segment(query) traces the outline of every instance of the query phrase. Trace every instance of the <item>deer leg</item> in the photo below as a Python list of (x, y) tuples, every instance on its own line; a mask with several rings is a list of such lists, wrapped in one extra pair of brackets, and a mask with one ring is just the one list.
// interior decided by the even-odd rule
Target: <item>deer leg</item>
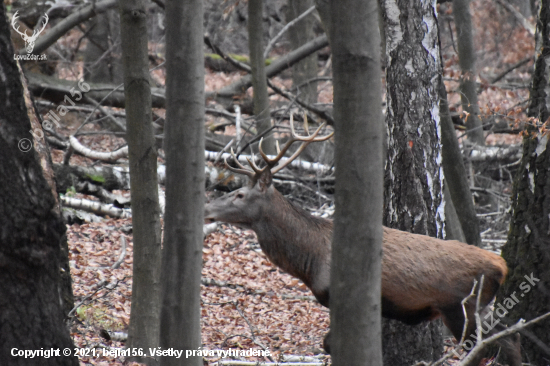
[[(499, 339), (495, 342), (501, 347), (501, 352), (504, 356), (504, 359), (498, 361), (504, 365), (515, 366), (522, 366), (521, 357), (521, 344), (520, 337), (519, 333), (515, 333)], [(506, 329), (506, 325), (501, 322), (499, 318), (494, 321), (499, 321), (494, 326), (487, 334), (485, 338), (489, 337), (494, 334), (498, 333)], [(488, 313), (491, 313), (490, 315), (484, 318), (494, 319), (494, 315), (488, 310)]]
[[(449, 329), (457, 341), (460, 342), (464, 331), (465, 321), (462, 305), (459, 302), (459, 304), (451, 306), (441, 310), (443, 322)], [(475, 316), (474, 317), (475, 306), (472, 307), (471, 304), (466, 304), (465, 306), (468, 317), (468, 323), (464, 338), (463, 346), (466, 351), (470, 351), (475, 346), (476, 338), (475, 333), (476, 329)], [(464, 366), (478, 366), (483, 356), (480, 355), (466, 365)]]
[[(461, 339), (464, 327), (464, 316), (461, 304), (441, 310), (444, 324), (449, 328), (459, 343)], [(500, 345), (503, 353), (509, 366), (521, 366), (521, 346), (518, 333), (500, 339), (496, 342)], [(467, 303), (465, 306), (468, 317), (468, 325), (466, 331), (463, 345), (465, 350), (469, 351), (475, 346), (477, 338), (476, 329), (477, 327), (475, 317), (475, 305)], [(483, 338), (487, 338), (496, 333), (505, 329), (505, 325), (501, 324), (500, 321), (495, 324), (489, 321), (493, 316), (491, 311), (488, 307), (482, 311), (480, 316), (482, 323), (482, 334)], [(483, 357), (482, 353), (464, 366), (477, 366)]]

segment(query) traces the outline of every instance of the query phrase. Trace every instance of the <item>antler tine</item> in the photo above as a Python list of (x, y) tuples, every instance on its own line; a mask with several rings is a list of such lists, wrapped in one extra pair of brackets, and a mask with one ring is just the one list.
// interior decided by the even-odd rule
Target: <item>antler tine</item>
[(254, 171), (256, 175), (259, 175), (265, 171), (268, 167), (269, 166), (267, 166), (263, 168), (259, 168), (256, 164), (254, 160), (254, 158), (252, 155), (252, 160), (249, 158), (247, 158), (247, 160), (249, 164)]
[(42, 27), (43, 28), (39, 30), (41, 31), (34, 30), (33, 32), (33, 36), (38, 36), (45, 28), (48, 22), (49, 18), (47, 14), (44, 14), (44, 19)]
[(254, 171), (248, 169), (241, 164), (236, 157), (232, 148), (231, 149), (231, 155), (236, 164), (240, 167), (238, 168), (234, 168), (228, 164), (227, 159), (227, 157), (224, 158), (224, 161), (227, 168), (231, 171), (236, 173), (245, 175), (252, 179), (254, 179), (254, 178), (256, 174)]
[(11, 23), (12, 27), (17, 33), (21, 35), (25, 35), (26, 37), (26, 29), (24, 33), (20, 31), (19, 30), (19, 25), (17, 25), (17, 29), (15, 22), (17, 21), (18, 15), (18, 9), (12, 17), (12, 19)]
[(297, 135), (294, 128), (293, 117), (293, 113), (291, 113), (290, 119), (291, 137), (284, 146), (282, 150), (280, 148), (277, 141), (277, 154), (275, 158), (271, 159), (264, 153), (261, 146), (263, 138), (260, 141), (259, 147), (259, 151), (262, 157), (267, 164), (271, 169), (277, 164), (287, 151), (294, 142), (299, 141), (300, 136)]
[[(326, 136), (316, 137), (325, 126), (326, 122), (322, 124), (310, 135), (308, 130), (308, 136), (301, 136), (297, 135), (294, 127), (293, 114), (291, 114), (290, 122), (291, 134), (291, 138), (287, 142), (283, 148), (274, 159), (269, 159), (263, 152), (260, 145), (260, 153), (271, 168), (272, 174), (275, 174), (287, 166), (300, 155), (303, 150), (312, 142), (318, 142), (327, 140), (333, 136), (334, 132)], [(282, 158), (290, 146), (297, 141), (301, 141), (302, 145), (286, 160), (278, 166), (274, 167), (277, 162)]]

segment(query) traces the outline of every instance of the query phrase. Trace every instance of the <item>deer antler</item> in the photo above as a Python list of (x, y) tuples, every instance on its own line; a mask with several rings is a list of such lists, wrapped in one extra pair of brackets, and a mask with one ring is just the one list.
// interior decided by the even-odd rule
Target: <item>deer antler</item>
[(42, 27), (39, 31), (35, 30), (34, 29), (33, 34), (31, 37), (33, 40), (38, 37), (38, 36), (45, 28), (48, 22), (49, 18), (47, 14), (44, 14), (44, 18)]
[[(290, 118), (291, 138), (286, 143), (281, 151), (277, 142), (277, 155), (275, 158), (271, 159), (264, 153), (261, 146), (262, 146), (263, 139), (260, 140), (259, 149), (260, 154), (271, 170), (272, 174), (275, 174), (287, 166), (301, 154), (301, 153), (310, 143), (328, 140), (330, 138), (334, 135), (334, 132), (326, 136), (316, 138), (320, 131), (325, 127), (326, 123), (321, 124), (313, 134), (309, 135), (309, 132), (307, 128), (307, 114), (304, 114), (304, 121), (305, 129), (309, 136), (298, 136), (295, 131), (294, 126), (293, 115), (292, 113)], [(292, 144), (297, 141), (301, 141), (302, 145), (292, 154), (292, 156), (276, 167), (275, 166), (281, 159)]]
[(16, 22), (18, 18), (18, 9), (13, 16), (12, 19), (11, 24), (13, 29), (19, 34), (23, 36), (28, 37), (27, 33), (26, 35), (26, 30), (23, 32), (19, 31), (19, 26), (18, 24), (16, 29)]
[[(277, 156), (271, 159), (263, 152), (262, 146), (263, 138), (260, 140), (259, 147), (260, 154), (267, 165), (263, 168), (259, 168), (254, 161), (254, 159), (247, 158), (248, 163), (252, 169), (247, 168), (240, 163), (234, 153), (233, 149), (231, 149), (231, 155), (238, 168), (231, 167), (227, 162), (227, 158), (225, 159), (225, 163), (228, 169), (236, 173), (246, 175), (253, 180), (257, 179), (267, 169), (271, 169), (271, 173), (274, 174), (290, 164), (293, 160), (297, 158), (304, 149), (312, 142), (324, 141), (333, 136), (334, 132), (326, 136), (316, 138), (317, 136), (326, 124), (325, 122), (320, 126), (317, 129), (313, 134), (309, 135), (309, 131), (307, 129), (307, 115), (305, 115), (304, 121), (305, 129), (309, 136), (300, 136), (296, 134), (294, 127), (293, 114), (291, 114), (290, 120), (291, 138), (287, 141), (282, 150), (280, 148), (277, 141)], [(292, 156), (276, 167), (276, 165), (281, 159), (293, 143), (301, 140), (302, 145), (294, 152)]]
[(227, 161), (227, 156), (224, 160), (226, 167), (231, 171), (236, 173), (245, 175), (254, 180), (258, 176), (262, 173), (268, 168), (267, 166), (261, 169), (256, 165), (253, 159), (247, 158), (248, 163), (252, 168), (252, 170), (247, 168), (240, 163), (234, 153), (233, 148), (231, 148), (231, 155), (234, 161), (239, 168), (234, 168), (229, 165)]

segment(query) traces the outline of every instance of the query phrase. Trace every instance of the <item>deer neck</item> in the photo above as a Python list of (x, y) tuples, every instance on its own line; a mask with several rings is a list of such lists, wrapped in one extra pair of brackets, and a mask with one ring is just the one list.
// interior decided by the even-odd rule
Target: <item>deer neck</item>
[(292, 275), (301, 279), (310, 288), (312, 280), (323, 263), (327, 263), (330, 259), (330, 247), (332, 232), (332, 222), (325, 219), (314, 217), (304, 210), (287, 201), (278, 191), (274, 190), (272, 200), (263, 208), (261, 217), (253, 223), (252, 228), (257, 234), (260, 246), (269, 259), (276, 265)]

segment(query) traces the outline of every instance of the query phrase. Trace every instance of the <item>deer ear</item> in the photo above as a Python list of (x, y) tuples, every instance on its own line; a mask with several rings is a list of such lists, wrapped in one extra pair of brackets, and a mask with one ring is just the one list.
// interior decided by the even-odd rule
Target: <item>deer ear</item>
[(257, 183), (259, 188), (261, 192), (264, 192), (271, 186), (272, 182), (272, 176), (271, 172), (268, 168), (266, 171), (262, 173), (258, 179)]

